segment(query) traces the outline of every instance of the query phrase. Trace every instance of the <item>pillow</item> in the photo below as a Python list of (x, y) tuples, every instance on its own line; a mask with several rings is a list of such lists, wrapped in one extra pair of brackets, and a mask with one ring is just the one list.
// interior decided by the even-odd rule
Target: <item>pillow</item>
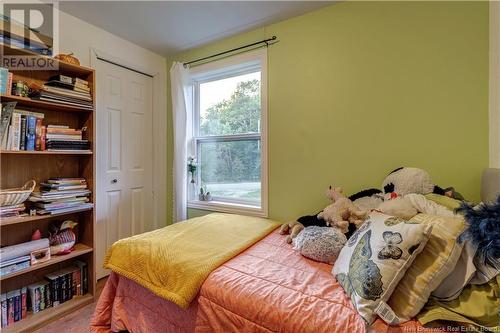
[(461, 203), (461, 201), (450, 197), (433, 193), (430, 193), (425, 195), (426, 199), (430, 200), (447, 208), (452, 211), (459, 207)]
[(347, 240), (346, 236), (337, 228), (328, 227), (310, 226), (302, 230), (293, 240), (294, 249), (298, 250), (303, 256), (318, 261), (333, 264), (336, 260), (342, 248)]
[(415, 260), (395, 289), (388, 303), (402, 322), (406, 321), (416, 316), (426, 303), (430, 295), (452, 271), (460, 257), (464, 243), (458, 244), (457, 240), (458, 236), (462, 233), (465, 227), (465, 222), (463, 218), (457, 217), (447, 217), (422, 214), (418, 214), (409, 221), (432, 226), (432, 231), (429, 239), (425, 247), (419, 256)]
[(407, 221), (377, 212), (372, 212), (367, 220), (351, 237), (342, 250), (333, 268), (332, 272), (345, 291), (349, 295), (354, 306), (363, 319), (369, 324), (373, 322), (377, 313), (388, 324), (398, 324), (398, 319), (392, 310), (386, 303), (398, 283), (413, 260), (424, 247), (429, 237), (432, 227), (413, 221)]

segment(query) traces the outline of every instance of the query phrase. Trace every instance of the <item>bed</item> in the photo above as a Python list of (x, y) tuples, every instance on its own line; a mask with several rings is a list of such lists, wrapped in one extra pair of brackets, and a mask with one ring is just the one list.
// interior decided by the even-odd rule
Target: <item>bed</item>
[[(295, 332), (299, 333), (344, 332), (367, 332), (364, 322), (354, 309), (342, 288), (331, 274), (332, 266), (322, 263), (318, 263), (303, 257), (284, 241), (285, 237), (281, 235), (275, 230), (263, 239), (212, 272), (205, 281), (197, 297), (186, 310), (172, 303), (155, 295), (151, 291), (116, 273), (111, 274), (99, 299), (91, 326), (91, 332), (117, 332), (121, 331), (138, 332)], [(379, 318), (370, 329), (376, 332), (426, 332), (431, 330), (423, 327), (415, 320), (410, 321), (399, 327), (389, 327)], [(433, 328), (432, 332), (439, 332), (439, 329)]]

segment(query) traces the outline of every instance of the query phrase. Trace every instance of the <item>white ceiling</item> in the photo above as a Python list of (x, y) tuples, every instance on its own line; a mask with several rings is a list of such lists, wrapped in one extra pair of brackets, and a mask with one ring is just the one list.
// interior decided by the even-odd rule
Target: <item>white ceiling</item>
[(160, 54), (166, 55), (201, 45), (236, 34), (273, 23), (330, 5), (331, 1), (62, 1), (58, 4), (61, 10), (143, 47)]

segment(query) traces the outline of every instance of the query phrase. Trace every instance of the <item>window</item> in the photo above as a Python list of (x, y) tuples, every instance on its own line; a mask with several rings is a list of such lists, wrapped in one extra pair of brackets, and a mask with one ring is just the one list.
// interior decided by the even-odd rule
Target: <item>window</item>
[[(194, 95), (193, 124), (191, 150), (197, 161), (196, 184), (190, 188), (190, 207), (221, 211), (252, 213), (256, 215), (267, 215), (267, 164), (265, 133), (267, 100), (266, 96), (265, 49), (236, 56), (220, 61), (192, 68)], [(211, 194), (212, 201), (199, 200), (200, 187)]]

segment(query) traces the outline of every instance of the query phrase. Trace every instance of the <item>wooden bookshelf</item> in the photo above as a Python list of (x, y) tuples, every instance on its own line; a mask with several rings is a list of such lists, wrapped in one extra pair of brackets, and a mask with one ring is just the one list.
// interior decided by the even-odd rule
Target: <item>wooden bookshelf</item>
[[(84, 151), (0, 151), (0, 188), (13, 188), (22, 186), (27, 180), (34, 179), (38, 184), (52, 177), (81, 177), (86, 179), (91, 194), (90, 201), (95, 203), (95, 157), (93, 153), (95, 146), (95, 73), (93, 69), (53, 60), (58, 64), (58, 70), (10, 70), (14, 75), (14, 82), (22, 80), (29, 85), (41, 85), (54, 75), (61, 74), (88, 80), (94, 104), (92, 110), (17, 96), (0, 96), (1, 102), (17, 102), (16, 108), (44, 114), (43, 125), (66, 125), (72, 128), (87, 128), (84, 135), (91, 143), (91, 150)], [(78, 296), (56, 307), (46, 309), (36, 314), (29, 313), (28, 317), (2, 329), (2, 332), (30, 332), (79, 308), (94, 301), (96, 285), (95, 270), (95, 219), (94, 210), (90, 208), (59, 214), (30, 216), (0, 219), (0, 232), (1, 246), (8, 246), (30, 241), (32, 233), (37, 229), (42, 232), (43, 237), (47, 237), (50, 224), (54, 221), (62, 221), (70, 219), (78, 223), (75, 229), (77, 240), (74, 251), (69, 254), (61, 256), (52, 256), (50, 260), (7, 275), (0, 278), (1, 294), (41, 280), (48, 274), (72, 265), (75, 260), (85, 261), (88, 266), (88, 293), (83, 296)], [(0, 44), (0, 55), (26, 55), (47, 58), (25, 50), (11, 48)]]

